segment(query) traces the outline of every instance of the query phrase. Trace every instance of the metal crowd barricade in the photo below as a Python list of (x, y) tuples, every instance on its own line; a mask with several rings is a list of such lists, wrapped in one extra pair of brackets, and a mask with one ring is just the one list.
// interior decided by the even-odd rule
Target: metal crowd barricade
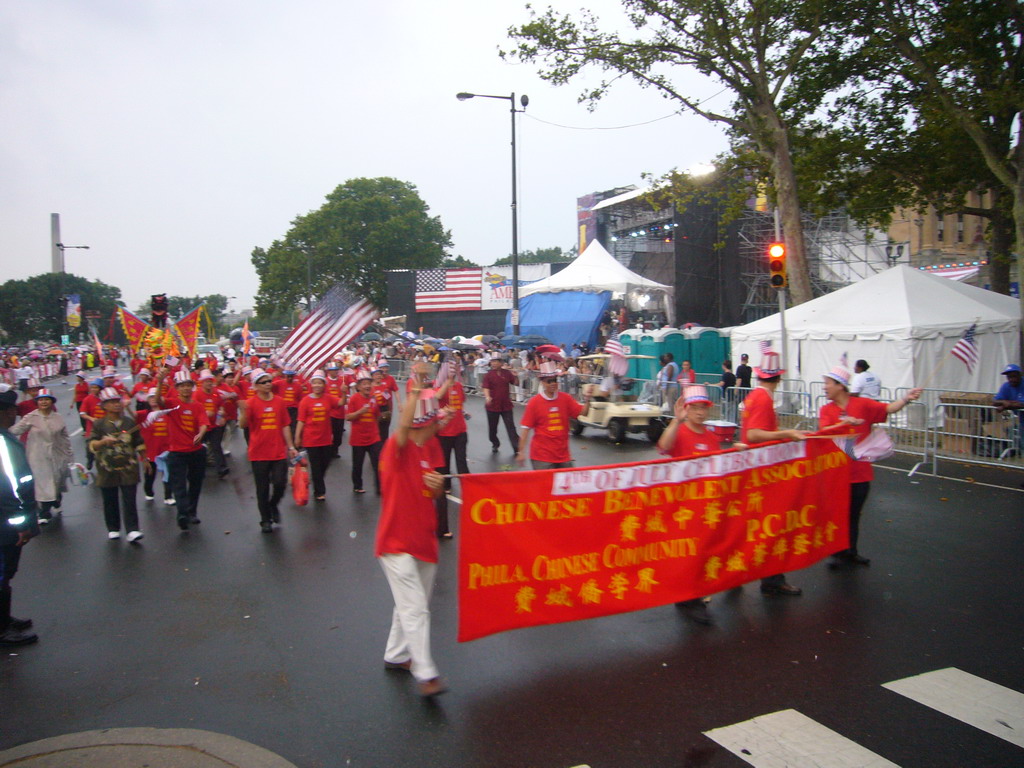
[(1023, 468), (1021, 424), (1018, 413), (1014, 411), (997, 411), (994, 406), (985, 405), (939, 403), (937, 425), (932, 431), (935, 437), (933, 448), (933, 474), (937, 469), (937, 463), (941, 459), (992, 466)]

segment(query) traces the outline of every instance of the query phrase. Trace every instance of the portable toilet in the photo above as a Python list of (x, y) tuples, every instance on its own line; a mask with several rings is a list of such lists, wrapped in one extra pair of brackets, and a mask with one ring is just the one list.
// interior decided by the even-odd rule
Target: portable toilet
[(692, 367), (697, 373), (719, 375), (722, 370), (721, 366), (723, 361), (730, 358), (731, 345), (729, 336), (724, 334), (720, 329), (703, 327), (688, 330), (684, 332), (690, 344), (690, 358)]

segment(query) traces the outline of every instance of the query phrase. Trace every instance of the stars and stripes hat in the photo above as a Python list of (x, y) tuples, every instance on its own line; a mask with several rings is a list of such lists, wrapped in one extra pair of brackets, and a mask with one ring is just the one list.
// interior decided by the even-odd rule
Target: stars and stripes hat
[(412, 428), (421, 428), (429, 425), (438, 420), (442, 414), (436, 395), (436, 390), (432, 389), (424, 389), (419, 393), (419, 397), (413, 417)]
[(824, 376), (832, 379), (846, 388), (850, 387), (849, 386), (852, 373), (843, 365), (838, 365), (833, 367), (830, 371), (826, 372)]
[(57, 399), (50, 389), (46, 388), (40, 388), (39, 392), (35, 395), (34, 399), (37, 400), (44, 398), (49, 398), (55, 402)]
[(186, 384), (194, 384), (195, 383), (187, 369), (181, 369), (175, 373), (174, 380), (175, 385)]
[(781, 375), (786, 372), (781, 366), (781, 356), (776, 352), (769, 349), (762, 353), (760, 366), (753, 369), (755, 376), (759, 379), (770, 379)]
[(256, 368), (251, 371), (250, 375), (250, 379), (253, 385), (254, 384), (258, 383), (263, 377), (272, 378), (271, 374), (261, 368)]
[(203, 369), (200, 373), (198, 378), (200, 382), (207, 380), (211, 380), (215, 379), (213, 372), (208, 369)]
[(698, 385), (687, 385), (683, 390), (683, 395), (684, 401), (687, 405), (697, 403), (705, 404), (711, 406), (712, 402), (704, 385), (696, 384)]
[(309, 381), (311, 382), (318, 379), (326, 382), (326, 376), (324, 371), (318, 369), (311, 375)]
[(564, 370), (563, 372), (554, 361), (544, 361), (538, 366), (537, 374), (539, 378), (556, 378), (564, 374)]
[(101, 403), (113, 400), (121, 401), (121, 395), (118, 390), (112, 387), (106, 387), (99, 393), (98, 397)]

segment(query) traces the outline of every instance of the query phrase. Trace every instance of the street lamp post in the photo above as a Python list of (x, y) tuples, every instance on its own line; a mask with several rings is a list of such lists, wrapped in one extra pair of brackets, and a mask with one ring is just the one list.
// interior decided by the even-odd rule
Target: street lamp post
[(67, 323), (67, 297), (65, 294), (65, 286), (64, 277), (66, 273), (65, 262), (65, 253), (67, 249), (82, 249), (87, 250), (91, 247), (87, 245), (74, 245), (70, 246), (58, 242), (54, 244), (60, 252), (59, 287), (60, 309), (61, 313), (60, 320), (60, 325), (61, 329), (69, 332), (64, 334), (70, 337), (69, 333), (70, 329)]
[(519, 335), (520, 328), (519, 305), (518, 266), (517, 185), (515, 116), (517, 112), (524, 112), (529, 102), (527, 95), (522, 95), (520, 99), (522, 110), (517, 110), (514, 92), (507, 96), (478, 94), (462, 92), (457, 94), (457, 100), (464, 101), (475, 97), (508, 100), (510, 104), (511, 123), (512, 185), (511, 215), (512, 221), (512, 324), (513, 334)]

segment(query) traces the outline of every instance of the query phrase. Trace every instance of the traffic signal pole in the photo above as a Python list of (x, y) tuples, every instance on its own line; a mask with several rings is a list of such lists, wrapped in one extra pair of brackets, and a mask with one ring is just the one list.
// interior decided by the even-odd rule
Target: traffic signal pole
[[(789, 371), (787, 356), (788, 356), (787, 333), (785, 319), (786, 303), (786, 290), (784, 285), (778, 289), (778, 294), (780, 325), (780, 357), (782, 366), (784, 370)], [(780, 216), (778, 207), (774, 208), (774, 220), (775, 238), (776, 242), (783, 242), (781, 232)]]

